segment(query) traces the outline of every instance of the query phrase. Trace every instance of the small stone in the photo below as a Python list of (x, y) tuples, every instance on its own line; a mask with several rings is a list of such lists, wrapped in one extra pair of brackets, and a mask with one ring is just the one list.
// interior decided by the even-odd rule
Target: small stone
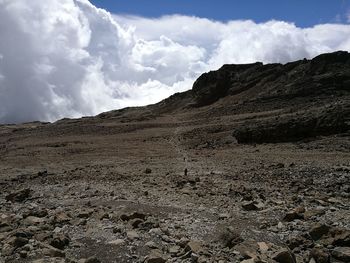
[(46, 217), (48, 215), (48, 211), (46, 209), (42, 208), (34, 207), (36, 208), (34, 208), (23, 214), (24, 219), (25, 218), (29, 216), (40, 217), (38, 218)]
[(230, 214), (228, 213), (221, 213), (223, 214), (219, 214), (219, 219), (222, 220), (229, 218), (230, 218)]
[(150, 254), (146, 257), (145, 263), (165, 263), (166, 261), (166, 260), (163, 256), (160, 250), (152, 250)]
[(146, 216), (146, 214), (138, 212), (134, 212), (130, 214), (122, 214), (120, 217), (121, 220), (126, 221), (132, 220), (134, 219), (138, 219), (145, 220)]
[(299, 247), (307, 247), (311, 245), (312, 245), (312, 241), (300, 235), (299, 236), (291, 237), (288, 239), (287, 243), (289, 248), (292, 250)]
[(114, 246), (121, 246), (125, 244), (125, 241), (122, 239), (118, 239), (114, 240), (107, 243)]
[(171, 243), (172, 241), (172, 240), (169, 236), (165, 235), (162, 235), (161, 238), (162, 240), (168, 243)]
[(69, 237), (65, 235), (61, 234), (56, 234), (50, 242), (50, 245), (58, 249), (62, 250), (67, 246), (69, 245), (70, 241)]
[(269, 246), (264, 242), (260, 242), (256, 243), (258, 244), (260, 252), (263, 254), (266, 254), (269, 249)]
[(28, 252), (24, 250), (21, 250), (19, 253), (20, 257), (22, 258), (26, 258), (28, 256)]
[(317, 263), (329, 263), (330, 257), (330, 256), (326, 250), (318, 248), (313, 248), (310, 253), (310, 257), (312, 257), (316, 262)]
[(7, 201), (16, 202), (22, 202), (26, 200), (30, 196), (31, 192), (32, 191), (28, 188), (15, 192), (11, 193), (5, 197)]
[(293, 253), (286, 249), (282, 249), (273, 256), (273, 259), (278, 262), (281, 263), (295, 263), (295, 257)]
[(123, 231), (123, 226), (119, 225), (115, 227), (114, 227), (112, 231), (114, 231), (112, 232), (116, 234), (117, 233), (122, 233)]
[(159, 228), (152, 228), (149, 232), (150, 234), (154, 234), (160, 236), (163, 234), (162, 230)]
[(176, 241), (176, 244), (180, 246), (181, 248), (185, 248), (186, 246), (189, 241), (189, 239), (185, 237), (180, 237), (180, 239)]
[(63, 259), (55, 258), (48, 258), (46, 257), (42, 259), (38, 259), (36, 260), (30, 262), (32, 263), (65, 263), (67, 262)]
[(93, 211), (94, 210), (89, 209), (87, 210), (82, 210), (78, 211), (77, 216), (79, 218), (87, 219), (88, 218), (92, 215)]
[(139, 234), (135, 231), (128, 231), (126, 235), (127, 235), (128, 239), (132, 240), (137, 239), (139, 238)]
[(198, 254), (202, 249), (200, 242), (196, 241), (189, 241), (186, 246), (185, 249), (187, 251), (192, 251), (190, 252), (194, 253)]
[(42, 232), (35, 234), (35, 239), (42, 242), (47, 240), (51, 238), (52, 238), (52, 233), (48, 231), (43, 231), (45, 232)]
[(179, 247), (181, 246), (171, 246), (168, 250), (168, 251), (171, 255), (175, 255), (179, 253), (181, 248)]
[(45, 218), (42, 218), (33, 216), (29, 216), (23, 221), (28, 225), (37, 225), (42, 224), (46, 222)]
[(255, 201), (248, 201), (243, 203), (242, 204), (242, 208), (247, 211), (255, 211), (259, 210), (259, 208), (256, 203)]
[(55, 248), (49, 245), (46, 245), (44, 249), (43, 250), (43, 254), (47, 256), (54, 257), (60, 257), (64, 258), (65, 257), (65, 253), (61, 250)]
[(311, 210), (307, 210), (304, 214), (304, 216), (303, 214), (305, 220), (308, 220), (315, 216), (320, 216), (325, 214), (325, 210), (323, 209), (313, 209)]
[(319, 240), (322, 236), (327, 234), (329, 232), (330, 228), (329, 226), (323, 224), (317, 223), (317, 224), (313, 226), (309, 233), (313, 240)]
[(231, 248), (240, 243), (243, 242), (243, 239), (240, 234), (236, 233), (231, 227), (227, 227), (224, 232), (221, 233), (220, 238), (221, 242), (223, 243), (225, 247), (227, 247)]
[(158, 245), (154, 242), (152, 241), (150, 241), (148, 242), (144, 245), (152, 249), (158, 249)]
[(101, 220), (105, 219), (109, 219), (110, 217), (109, 213), (107, 212), (103, 212), (99, 215), (99, 219)]
[(289, 222), (293, 221), (297, 219), (302, 219), (304, 218), (303, 215), (295, 211), (291, 211), (293, 212), (289, 212), (284, 216), (283, 221)]
[(143, 220), (139, 218), (136, 218), (132, 220), (131, 219), (130, 223), (133, 228), (138, 228), (140, 224), (142, 224), (144, 221)]
[(8, 232), (12, 230), (13, 229), (11, 225), (6, 222), (0, 222), (0, 233)]
[(62, 212), (58, 213), (54, 216), (53, 222), (56, 224), (61, 225), (63, 225), (68, 224), (72, 218), (66, 213)]
[(14, 247), (7, 243), (5, 244), (4, 244), (2, 248), (1, 253), (4, 256), (8, 256), (12, 255), (12, 254), (15, 249)]
[(332, 256), (335, 258), (344, 262), (350, 262), (350, 247), (336, 247), (332, 252)]
[(79, 260), (78, 263), (101, 263), (101, 261), (95, 257), (89, 257), (91, 258), (83, 259)]
[(13, 247), (16, 248), (22, 247), (27, 244), (28, 244), (29, 240), (26, 238), (22, 237), (18, 237), (14, 236), (15, 237), (11, 237), (7, 242), (9, 244)]
[(293, 210), (298, 214), (302, 214), (305, 213), (306, 210), (305, 207), (301, 206), (302, 207), (298, 207)]
[(336, 246), (349, 247), (350, 245), (350, 231), (348, 230), (343, 229), (335, 231), (334, 235), (333, 235), (334, 237), (332, 241), (332, 245)]
[(316, 263), (315, 259), (313, 258), (311, 258), (309, 262), (310, 263)]
[(195, 253), (191, 253), (191, 261), (194, 262), (198, 262), (199, 255)]

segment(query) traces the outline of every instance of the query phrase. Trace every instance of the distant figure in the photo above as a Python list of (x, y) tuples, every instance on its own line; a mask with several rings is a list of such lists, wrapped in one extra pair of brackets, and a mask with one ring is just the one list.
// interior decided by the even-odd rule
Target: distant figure
[(185, 168), (184, 173), (185, 176), (187, 176), (188, 170), (189, 169)]

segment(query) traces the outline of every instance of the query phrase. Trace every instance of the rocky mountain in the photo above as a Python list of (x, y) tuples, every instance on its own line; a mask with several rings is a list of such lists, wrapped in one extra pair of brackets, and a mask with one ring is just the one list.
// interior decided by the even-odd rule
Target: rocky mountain
[(234, 262), (251, 263), (256, 262), (307, 263), (350, 262), (350, 133), (350, 54), (342, 51), (285, 64), (267, 64), (225, 65), (218, 70), (203, 74), (188, 92), (176, 94), (159, 103), (145, 107), (127, 108), (78, 119), (65, 119), (52, 123), (35, 122), (16, 125), (0, 125), (0, 262), (149, 262), (213, 262), (217, 263)]
[[(209, 107), (208, 112), (211, 116), (226, 115), (245, 116), (236, 120), (237, 124), (233, 132), (238, 141), (244, 143), (257, 143), (291, 141), (311, 137), (348, 132), (350, 125), (350, 105), (349, 101), (350, 81), (350, 53), (341, 51), (330, 54), (323, 54), (311, 60), (303, 60), (284, 64), (266, 64), (259, 63), (240, 65), (225, 65), (219, 70), (203, 74), (194, 84), (192, 90), (183, 94), (176, 95), (160, 104), (164, 107), (175, 104), (175, 108), (188, 108)], [(248, 113), (251, 118), (246, 119)]]

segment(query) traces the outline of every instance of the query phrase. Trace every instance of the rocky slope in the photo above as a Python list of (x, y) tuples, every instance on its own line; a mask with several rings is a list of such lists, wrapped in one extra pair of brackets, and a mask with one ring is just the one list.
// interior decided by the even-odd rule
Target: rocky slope
[[(242, 119), (242, 123), (238, 121), (233, 133), (239, 143), (256, 143), (290, 141), (311, 137), (341, 133), (348, 131), (350, 126), (350, 102), (349, 98), (350, 84), (350, 54), (342, 51), (329, 54), (323, 54), (311, 60), (303, 60), (285, 64), (271, 64), (265, 65), (259, 63), (240, 65), (226, 65), (217, 71), (204, 74), (195, 82), (192, 90), (184, 94), (177, 95), (172, 98), (180, 104), (184, 97), (193, 98), (187, 103), (186, 107), (201, 107), (211, 105), (224, 97), (226, 101), (214, 110), (214, 114), (226, 114), (235, 115), (252, 114), (249, 120)], [(260, 113), (267, 113), (271, 114), (262, 117)]]
[(33, 123), (0, 126), (0, 255), (0, 262), (213, 262), (219, 263), (232, 262), (305, 262), (309, 263), (350, 262), (350, 140), (349, 133), (350, 55), (346, 52), (337, 52), (283, 65), (273, 64), (224, 65), (220, 70), (204, 74), (195, 82), (192, 90), (174, 95), (158, 104), (103, 113), (95, 117), (61, 120), (54, 123)]

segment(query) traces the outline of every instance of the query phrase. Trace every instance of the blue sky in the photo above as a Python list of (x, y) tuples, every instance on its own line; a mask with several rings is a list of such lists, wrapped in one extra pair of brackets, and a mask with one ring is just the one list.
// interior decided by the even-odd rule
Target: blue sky
[(250, 19), (256, 22), (264, 22), (272, 19), (293, 22), (300, 27), (309, 27), (317, 24), (332, 23), (346, 23), (348, 20), (348, 16), (350, 9), (350, 0), (253, 0), (219, 0), (215, 1), (211, 0), (90, 0), (94, 5), (101, 7), (113, 13), (120, 14), (128, 14), (149, 17), (159, 17), (163, 15), (175, 14), (179, 14), (209, 18), (215, 20), (224, 21), (242, 19)]

